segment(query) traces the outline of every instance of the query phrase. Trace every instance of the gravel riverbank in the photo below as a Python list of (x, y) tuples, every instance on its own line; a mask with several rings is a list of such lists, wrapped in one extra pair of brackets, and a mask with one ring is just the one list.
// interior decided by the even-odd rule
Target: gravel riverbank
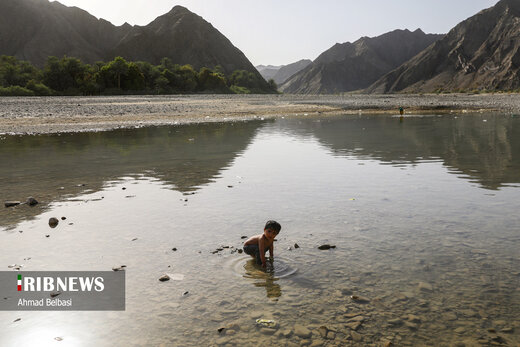
[(407, 114), (491, 111), (510, 113), (520, 113), (520, 94), (477, 95), (463, 94), (447, 94), (445, 95), (349, 95), (345, 96), (327, 95), (225, 95), (149, 96), (77, 97), (8, 97), (0, 98), (0, 133), (14, 133), (12, 134), (94, 131), (145, 126), (205, 122), (247, 120), (257, 118), (271, 118), (288, 116), (353, 113), (397, 113), (397, 109), (401, 106), (405, 108)]

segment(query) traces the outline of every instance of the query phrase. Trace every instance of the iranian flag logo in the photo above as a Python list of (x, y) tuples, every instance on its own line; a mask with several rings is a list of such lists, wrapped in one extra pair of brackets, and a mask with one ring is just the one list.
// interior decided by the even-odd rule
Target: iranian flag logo
[(22, 275), (20, 274), (18, 274), (17, 283), (17, 291), (22, 291)]

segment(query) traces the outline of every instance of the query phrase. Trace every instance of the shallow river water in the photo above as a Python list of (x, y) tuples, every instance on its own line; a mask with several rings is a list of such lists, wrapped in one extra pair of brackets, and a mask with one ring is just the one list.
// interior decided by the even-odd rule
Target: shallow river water
[[(468, 114), (461, 116), (450, 115), (400, 118), (385, 116), (306, 117), (276, 120), (145, 128), (94, 133), (0, 137), (0, 190), (3, 200), (23, 200), (32, 195), (41, 203), (32, 208), (26, 205), (0, 209), (0, 270), (8, 272), (11, 264), (22, 265), (21, 271), (58, 270), (110, 270), (115, 266), (126, 265), (126, 311), (115, 312), (0, 312), (0, 346), (137, 346), (141, 345), (206, 346), (216, 345), (245, 346), (349, 346), (455, 346), (520, 345), (520, 118), (509, 115)], [(267, 219), (275, 219), (283, 225), (274, 248), (275, 262), (266, 272), (256, 267), (249, 256), (239, 253), (244, 237), (260, 233)], [(48, 226), (49, 217), (65, 217), (54, 230)], [(262, 327), (256, 319), (274, 320), (273, 327)], [(157, 281), (165, 273), (172, 278), (166, 282)], [(327, 250), (317, 249), (322, 244), (337, 246)]]

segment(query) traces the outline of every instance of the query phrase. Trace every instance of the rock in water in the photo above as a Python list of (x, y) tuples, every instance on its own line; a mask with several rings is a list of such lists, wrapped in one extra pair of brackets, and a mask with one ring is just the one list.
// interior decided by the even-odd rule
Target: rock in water
[(326, 244), (319, 246), (318, 249), (323, 250), (328, 250), (333, 248), (337, 248), (336, 247), (335, 245), (331, 245)]
[(302, 338), (309, 338), (311, 335), (311, 331), (307, 328), (299, 324), (295, 324), (294, 329), (294, 334), (299, 337)]
[(159, 281), (163, 282), (166, 281), (170, 280), (170, 277), (169, 276), (165, 274), (166, 275), (161, 276), (159, 279)]
[(5, 201), (5, 204), (4, 202), (5, 207), (11, 207), (16, 206), (22, 203), (19, 201)]
[(34, 206), (38, 204), (39, 202), (33, 197), (28, 197), (26, 201), (26, 204), (30, 206)]
[(59, 221), (57, 218), (53, 217), (50, 218), (48, 223), (51, 228), (55, 228), (58, 225)]

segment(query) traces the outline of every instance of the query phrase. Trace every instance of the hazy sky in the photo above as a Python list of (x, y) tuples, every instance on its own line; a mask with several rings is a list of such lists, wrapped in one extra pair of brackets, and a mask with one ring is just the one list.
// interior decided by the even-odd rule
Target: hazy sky
[(304, 58), (313, 60), (322, 52), (336, 43), (352, 42), (363, 36), (376, 36), (395, 29), (406, 29), (413, 30), (420, 28), (427, 33), (445, 33), (461, 21), (475, 14), (481, 10), (495, 5), (499, 0), (58, 0), (63, 4), (82, 8), (98, 18), (103, 18), (118, 26), (126, 22), (133, 24), (146, 25), (175, 6), (181, 5), (203, 17), (222, 33), (249, 58), (254, 65), (277, 65), (288, 64)]

